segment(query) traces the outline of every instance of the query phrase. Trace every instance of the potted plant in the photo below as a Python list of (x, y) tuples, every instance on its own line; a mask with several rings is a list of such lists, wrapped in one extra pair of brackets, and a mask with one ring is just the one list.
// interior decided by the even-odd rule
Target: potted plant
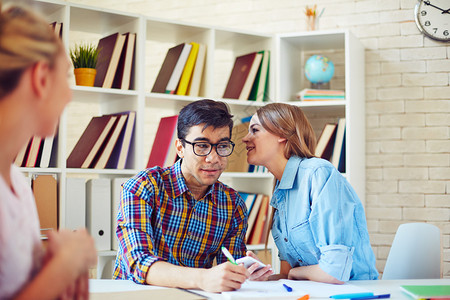
[(96, 68), (98, 57), (98, 51), (97, 47), (92, 45), (86, 44), (82, 44), (76, 45), (70, 50), (70, 57), (72, 61), (74, 68), (74, 72), (77, 85), (90, 86), (94, 86), (95, 77), (96, 73)]

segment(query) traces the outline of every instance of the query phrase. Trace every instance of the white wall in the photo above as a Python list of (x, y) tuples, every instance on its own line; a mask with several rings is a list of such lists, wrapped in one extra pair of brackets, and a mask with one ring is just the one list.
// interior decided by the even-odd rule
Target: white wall
[(318, 0), (314, 2), (301, 0), (209, 0), (149, 0), (145, 1), (131, 0), (74, 0), (74, 2), (132, 12), (163, 18), (271, 33), (301, 31), (306, 30), (304, 11), (306, 5), (317, 4), (319, 10), (326, 8), (319, 24), (320, 29), (349, 28), (366, 46), (366, 119), (367, 179), (366, 210), (371, 241), (377, 258), (377, 268), (382, 271), (396, 230), (399, 224), (407, 222), (424, 221), (438, 225), (442, 230), (443, 243), (444, 277), (450, 277), (450, 156), (449, 152), (450, 146), (450, 85), (450, 44), (435, 42), (421, 35), (414, 22), (414, 0)]

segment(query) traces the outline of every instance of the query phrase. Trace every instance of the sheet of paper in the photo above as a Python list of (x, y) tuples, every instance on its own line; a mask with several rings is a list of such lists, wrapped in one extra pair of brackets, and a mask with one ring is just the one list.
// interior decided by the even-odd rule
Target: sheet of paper
[[(290, 292), (283, 286), (283, 282), (279, 281), (249, 281), (247, 280), (241, 287), (240, 289), (235, 291), (229, 292), (223, 292), (222, 296), (227, 299), (296, 299), (307, 294), (303, 289), (295, 288)], [(285, 283), (291, 287), (287, 282)]]

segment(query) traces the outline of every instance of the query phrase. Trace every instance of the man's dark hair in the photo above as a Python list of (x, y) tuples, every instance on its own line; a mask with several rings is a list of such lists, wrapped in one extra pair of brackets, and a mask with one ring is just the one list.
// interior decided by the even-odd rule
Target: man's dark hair
[(201, 124), (205, 124), (203, 130), (212, 125), (213, 129), (229, 126), (230, 138), (231, 136), (233, 125), (232, 115), (230, 113), (228, 107), (225, 103), (208, 99), (203, 99), (191, 103), (182, 108), (179, 114), (177, 124), (177, 137), (180, 139), (184, 139), (188, 133), (190, 128)]

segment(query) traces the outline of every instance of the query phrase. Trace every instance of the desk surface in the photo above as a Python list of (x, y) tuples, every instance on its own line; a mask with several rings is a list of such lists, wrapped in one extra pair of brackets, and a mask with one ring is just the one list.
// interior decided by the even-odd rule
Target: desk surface
[[(391, 299), (411, 299), (398, 288), (402, 285), (450, 285), (450, 279), (422, 279), (420, 280), (389, 280), (357, 281), (350, 281), (349, 283), (356, 286), (367, 289), (376, 294), (382, 294), (391, 293)], [(115, 292), (121, 292), (143, 290), (159, 290), (165, 288), (145, 285), (138, 285), (131, 281), (123, 280), (108, 280), (90, 279), (90, 293)], [(201, 292), (202, 295), (212, 299), (224, 299), (220, 294)], [(318, 298), (310, 297), (314, 299), (328, 299), (326, 298)]]

